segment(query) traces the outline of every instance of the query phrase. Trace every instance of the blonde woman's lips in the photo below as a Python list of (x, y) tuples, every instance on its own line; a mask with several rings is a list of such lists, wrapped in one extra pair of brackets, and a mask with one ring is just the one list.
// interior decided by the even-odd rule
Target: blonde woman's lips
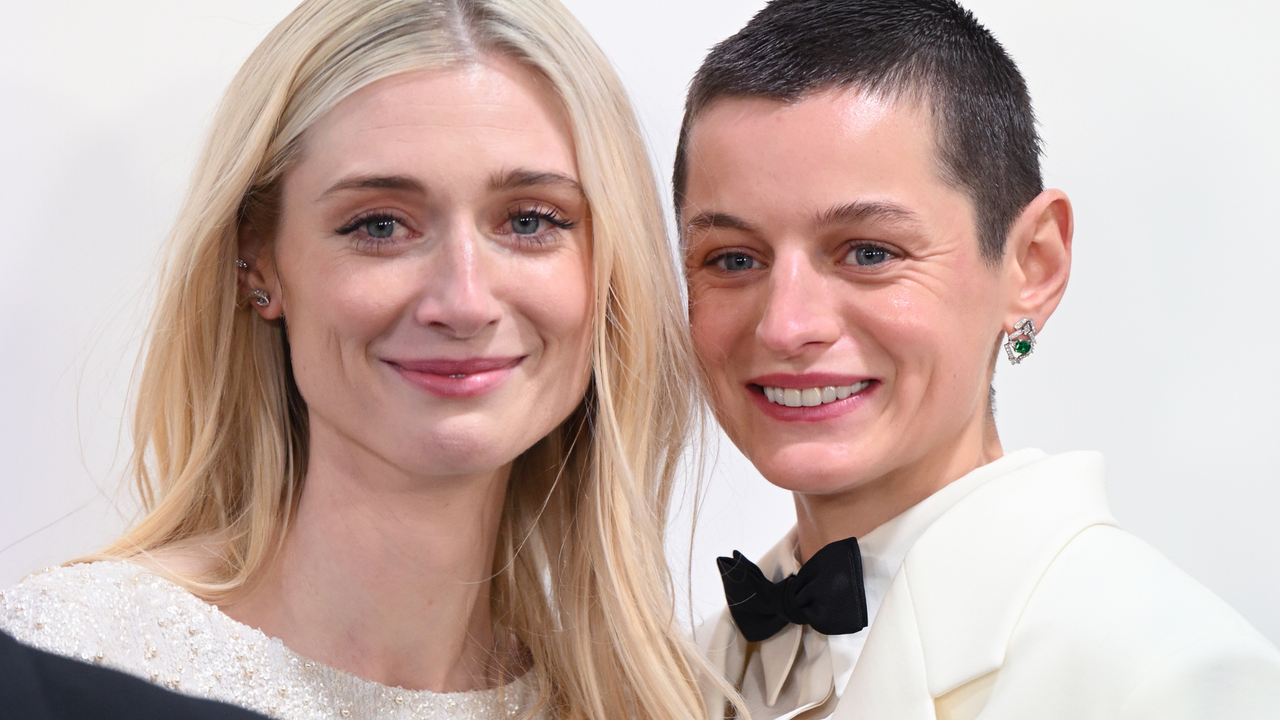
[(467, 398), (483, 395), (499, 387), (511, 374), (526, 356), (505, 357), (478, 357), (458, 359), (434, 359), (388, 360), (384, 361), (411, 384), (434, 395), (445, 398)]

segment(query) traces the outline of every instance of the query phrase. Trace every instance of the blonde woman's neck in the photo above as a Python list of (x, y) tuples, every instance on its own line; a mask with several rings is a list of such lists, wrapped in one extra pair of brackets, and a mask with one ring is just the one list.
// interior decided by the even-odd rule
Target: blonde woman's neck
[(386, 685), (446, 693), (496, 687), (521, 672), (519, 648), (506, 638), (495, 638), (490, 612), (490, 579), (509, 466), (476, 476), (440, 478), (414, 477), (338, 442), (328, 442), (322, 429), (316, 435), (302, 495), (280, 552), (243, 596), (221, 608), (232, 618), (279, 638), (294, 651), (325, 664)]

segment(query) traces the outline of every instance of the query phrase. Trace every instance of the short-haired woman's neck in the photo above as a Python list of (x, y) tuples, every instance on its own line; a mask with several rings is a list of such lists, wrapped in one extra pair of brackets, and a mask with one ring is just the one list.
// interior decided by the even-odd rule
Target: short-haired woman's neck
[(496, 541), (510, 466), (497, 468), (484, 475), (441, 478), (410, 477), (360, 448), (313, 427), (311, 456), (301, 499), (280, 552), (245, 596), (222, 608), (234, 619), (281, 639), (290, 649), (316, 661), (383, 684), (442, 692), (473, 690), (501, 685), (522, 671), (520, 650), (510, 638), (495, 637), (490, 615), (490, 582)]
[(992, 415), (984, 414), (966, 423), (959, 431), (912, 460), (875, 477), (865, 479), (844, 490), (828, 494), (793, 493), (797, 514), (797, 534), (800, 559), (806, 560), (827, 544), (850, 537), (861, 537), (912, 507), (966, 474), (1003, 456), (1003, 451)]

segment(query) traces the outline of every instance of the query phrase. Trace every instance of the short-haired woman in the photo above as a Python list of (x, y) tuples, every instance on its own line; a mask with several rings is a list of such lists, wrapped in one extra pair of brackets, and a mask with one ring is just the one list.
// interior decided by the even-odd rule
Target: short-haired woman
[[(754, 720), (885, 718), (1038, 718), (1270, 718), (1280, 716), (1280, 653), (1229, 607), (1141, 541), (1117, 528), (1106, 503), (1102, 457), (1095, 453), (1004, 452), (989, 391), (997, 362), (1036, 362), (1037, 335), (1060, 304), (1071, 272), (1073, 207), (1063, 191), (1042, 187), (1038, 142), (1026, 82), (996, 39), (954, 0), (774, 0), (708, 56), (691, 84), (674, 176), (685, 246), (693, 335), (716, 413), (727, 434), (769, 482), (794, 493), (797, 526), (755, 564), (740, 555), (720, 561), (728, 607), (706, 636), (710, 657), (740, 692)], [(709, 712), (721, 717), (722, 696), (710, 695)]]

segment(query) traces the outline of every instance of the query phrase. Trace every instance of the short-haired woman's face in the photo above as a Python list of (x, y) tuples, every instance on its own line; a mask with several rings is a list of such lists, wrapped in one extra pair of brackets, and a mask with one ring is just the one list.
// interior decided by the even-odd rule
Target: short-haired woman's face
[(1001, 272), (987, 266), (980, 255), (970, 201), (939, 178), (929, 114), (912, 106), (832, 91), (793, 103), (740, 99), (718, 100), (694, 126), (689, 147), (689, 180), (683, 209), (692, 329), (697, 350), (710, 380), (718, 416), (727, 433), (772, 483), (797, 492), (830, 495), (923, 463), (946, 475), (957, 449), (970, 448), (970, 464), (981, 450), (990, 363), (1008, 305)]
[(259, 262), (266, 270), (272, 302), (263, 314), (284, 313), (296, 382), (309, 410), (312, 453), (338, 452), (350, 467), (385, 465), (409, 475), (453, 475), (486, 472), (505, 465), (561, 423), (582, 400), (589, 376), (592, 301), (592, 270), (588, 206), (580, 186), (568, 121), (543, 80), (512, 60), (487, 57), (477, 63), (448, 69), (412, 72), (383, 79), (349, 96), (306, 132), (299, 162), (285, 175), (278, 231)]

